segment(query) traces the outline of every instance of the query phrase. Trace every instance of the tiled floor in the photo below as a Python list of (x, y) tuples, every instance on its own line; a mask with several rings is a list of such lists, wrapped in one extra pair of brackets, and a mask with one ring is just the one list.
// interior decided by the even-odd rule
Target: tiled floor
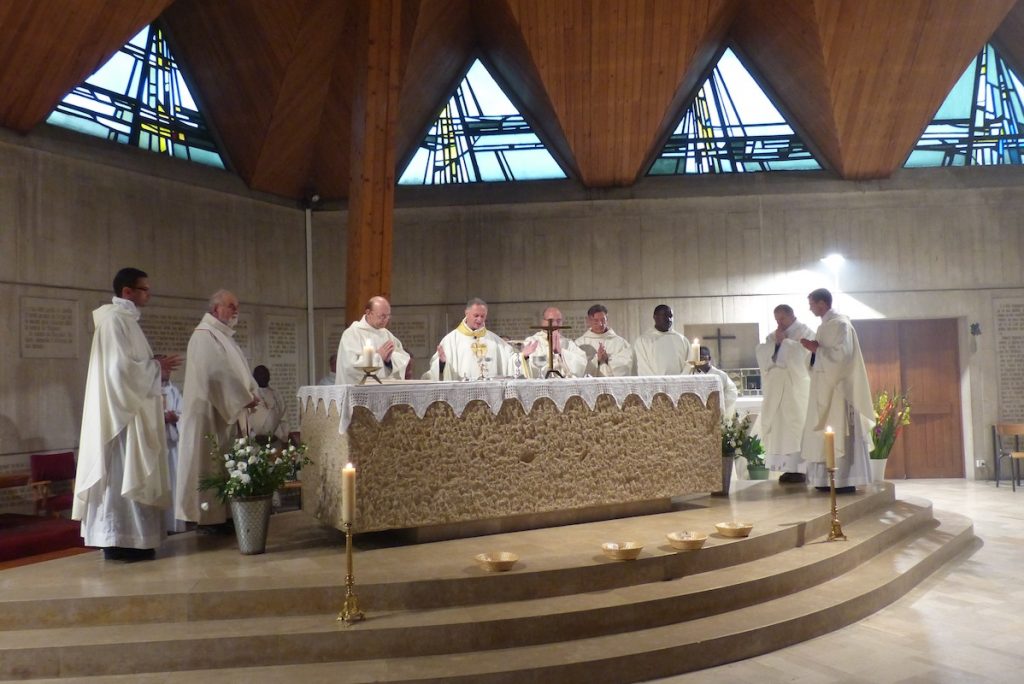
[(834, 682), (876, 684), (899, 683), (992, 682), (1005, 683), (1024, 681), (1024, 491), (1012, 492), (1009, 486), (995, 487), (992, 482), (970, 482), (962, 480), (913, 480), (896, 482), (898, 497), (915, 496), (932, 500), (935, 509), (953, 511), (973, 518), (976, 535), (984, 542), (982, 547), (955, 560), (888, 608), (844, 629), (770, 654), (695, 673), (659, 680), (663, 683), (816, 683)]

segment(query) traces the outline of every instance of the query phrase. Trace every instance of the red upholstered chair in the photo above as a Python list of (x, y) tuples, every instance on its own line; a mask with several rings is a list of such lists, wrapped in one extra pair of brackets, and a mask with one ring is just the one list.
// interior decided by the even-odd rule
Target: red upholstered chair
[[(36, 515), (43, 514), (54, 517), (60, 517), (60, 512), (72, 509), (74, 493), (74, 481), (76, 474), (76, 465), (73, 451), (49, 454), (35, 454), (30, 457), (31, 485), (35, 502)], [(57, 483), (64, 483), (63, 487), (53, 487)]]

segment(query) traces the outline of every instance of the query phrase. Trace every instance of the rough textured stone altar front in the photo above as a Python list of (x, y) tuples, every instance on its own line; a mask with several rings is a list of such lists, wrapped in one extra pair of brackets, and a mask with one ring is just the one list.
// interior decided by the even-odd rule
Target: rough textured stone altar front
[(539, 399), (528, 412), (517, 399), (503, 399), (497, 413), (483, 401), (469, 401), (460, 417), (448, 403), (434, 402), (427, 407), (421, 419), (408, 404), (391, 405), (380, 422), (369, 409), (354, 405), (345, 433), (339, 433), (339, 402), (318, 399), (312, 387), (299, 392), (303, 406), (302, 435), (314, 463), (303, 470), (303, 509), (326, 523), (341, 528), (341, 469), (347, 461), (357, 466), (356, 530), (363, 531), (442, 525), (640, 502), (721, 489), (721, 473), (718, 393), (715, 386), (704, 403), (693, 393), (654, 394), (649, 405), (632, 393), (618, 403), (608, 394), (599, 394), (592, 409), (580, 397), (570, 396), (561, 410), (551, 399)]

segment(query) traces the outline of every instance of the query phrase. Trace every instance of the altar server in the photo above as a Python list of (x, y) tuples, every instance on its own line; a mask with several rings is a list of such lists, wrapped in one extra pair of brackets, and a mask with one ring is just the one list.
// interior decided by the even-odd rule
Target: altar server
[[(581, 377), (586, 373), (587, 363), (587, 354), (571, 340), (562, 335), (560, 330), (553, 330), (552, 335), (553, 354), (552, 358), (553, 368), (566, 378), (573, 377)], [(535, 334), (525, 339), (527, 344), (531, 343), (532, 352), (527, 359), (528, 375), (533, 378), (544, 378), (548, 367), (548, 353), (547, 330), (538, 330)], [(557, 307), (548, 307), (542, 313), (540, 325), (549, 325), (560, 326), (563, 322), (563, 314)]]
[(872, 429), (874, 425), (874, 409), (866, 371), (857, 335), (849, 318), (832, 309), (832, 294), (822, 287), (807, 296), (811, 312), (823, 319), (814, 339), (802, 339), (801, 343), (811, 354), (809, 401), (802, 445), (802, 457), (807, 463), (807, 481), (820, 490), (827, 490), (829, 484), (824, 455), (824, 431), (829, 425), (835, 433), (836, 481), (837, 492), (846, 493), (854, 491), (854, 486), (872, 482), (869, 458)]
[(723, 390), (719, 395), (721, 414), (722, 420), (729, 421), (733, 417), (738, 396), (738, 389), (734, 382), (725, 371), (713, 365), (710, 348), (702, 345), (699, 349), (699, 363), (691, 367), (690, 374), (704, 374), (713, 375), (719, 378), (722, 384)]
[(799, 452), (806, 418), (810, 378), (809, 372), (810, 352), (801, 345), (800, 339), (813, 339), (815, 333), (805, 324), (797, 320), (792, 307), (781, 303), (772, 311), (778, 327), (768, 335), (764, 343), (757, 345), (755, 353), (760, 371), (763, 400), (761, 412), (753, 428), (753, 433), (759, 436), (765, 448), (765, 461), (770, 471), (781, 471), (780, 483), (804, 483), (806, 466)]
[[(430, 363), (430, 369), (426, 377), (436, 380), (455, 380), (489, 378), (515, 374), (513, 357), (518, 354), (510, 344), (485, 328), (488, 311), (487, 303), (477, 297), (467, 301), (464, 318), (459, 325), (442, 339)], [(525, 359), (537, 348), (533, 341), (526, 343), (519, 358), (519, 369), (525, 366)]]
[(634, 342), (633, 349), (635, 354), (637, 375), (644, 376), (669, 375), (679, 375), (688, 372), (691, 345), (688, 339), (673, 329), (674, 315), (671, 307), (666, 304), (660, 304), (653, 310), (654, 327), (643, 334)]
[(379, 366), (380, 370), (375, 374), (382, 379), (403, 380), (411, 357), (405, 350), (400, 340), (387, 329), (391, 316), (391, 308), (388, 300), (380, 296), (374, 296), (366, 304), (363, 317), (350, 325), (342, 335), (337, 352), (337, 384), (358, 384), (365, 376), (364, 371), (360, 370), (360, 366)]
[(610, 328), (607, 308), (602, 304), (594, 304), (587, 312), (587, 331), (574, 341), (587, 354), (587, 363), (586, 374), (596, 377), (626, 376), (633, 374), (634, 356), (631, 346), (625, 339), (619, 336)]
[[(168, 533), (177, 533), (186, 531), (186, 521), (175, 519), (173, 500), (177, 474), (179, 431), (178, 425), (183, 408), (183, 397), (181, 392), (175, 384), (170, 381), (170, 369), (165, 369), (161, 374), (165, 432), (167, 441), (169, 473), (170, 477), (170, 500), (164, 516)], [(163, 358), (158, 353), (155, 358)]]
[(72, 513), (72, 518), (81, 521), (81, 532), (85, 545), (103, 548), (105, 560), (140, 560), (153, 558), (165, 535), (164, 510), (171, 500), (160, 376), (180, 365), (179, 356), (155, 357), (139, 325), (140, 311), (150, 300), (148, 274), (136, 268), (121, 269), (114, 278), (112, 302), (93, 310), (94, 331), (87, 375)]
[(179, 446), (179, 466), (175, 500), (177, 518), (200, 523), (201, 532), (230, 532), (226, 506), (220, 502), (213, 490), (198, 491), (200, 478), (219, 474), (224, 461), (211, 455), (211, 444), (206, 436), (213, 435), (220, 453), (227, 452), (235, 438), (246, 434), (248, 410), (258, 405), (258, 386), (249, 370), (248, 360), (234, 338), (240, 306), (237, 297), (227, 290), (220, 290), (211, 297), (208, 311), (194, 330), (187, 347), (184, 405)]

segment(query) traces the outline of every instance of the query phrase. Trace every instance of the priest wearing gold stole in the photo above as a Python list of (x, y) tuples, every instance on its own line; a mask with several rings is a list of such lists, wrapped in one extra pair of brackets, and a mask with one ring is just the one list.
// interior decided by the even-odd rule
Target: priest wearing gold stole
[(781, 471), (780, 483), (801, 483), (806, 481), (805, 473), (806, 467), (800, 454), (810, 386), (810, 352), (801, 345), (800, 340), (814, 338), (814, 332), (805, 324), (797, 320), (793, 308), (781, 303), (772, 311), (778, 327), (767, 336), (764, 343), (757, 345), (755, 353), (760, 371), (763, 394), (762, 410), (753, 429), (764, 445), (766, 466), (773, 471)]
[(680, 375), (688, 372), (691, 347), (689, 340), (673, 329), (674, 315), (671, 307), (666, 304), (659, 304), (653, 312), (654, 327), (643, 334), (634, 342), (633, 349), (635, 353), (637, 376)]
[(824, 453), (824, 430), (830, 426), (835, 433), (836, 480), (837, 492), (850, 494), (856, 486), (872, 482), (869, 458), (872, 429), (874, 425), (874, 409), (866, 371), (857, 335), (849, 318), (832, 310), (832, 294), (824, 288), (811, 292), (808, 299), (811, 312), (822, 319), (814, 340), (801, 339), (801, 343), (811, 354), (811, 364), (809, 400), (802, 444), (802, 457), (807, 463), (807, 481), (820, 490), (827, 490), (829, 482)]
[[(513, 370), (513, 359), (518, 354), (511, 345), (486, 328), (488, 309), (486, 302), (478, 298), (472, 298), (466, 305), (465, 316), (456, 329), (448, 333), (441, 341), (430, 363), (430, 369), (425, 377), (435, 380), (454, 380), (492, 378), (515, 374)], [(536, 346), (533, 342), (523, 347), (523, 355), (528, 357)]]
[(178, 356), (155, 358), (139, 325), (140, 311), (150, 300), (148, 275), (139, 269), (124, 268), (114, 277), (112, 303), (97, 308), (93, 313), (95, 327), (87, 374), (72, 515), (73, 520), (81, 520), (81, 532), (85, 545), (103, 548), (105, 560), (150, 560), (165, 537), (164, 510), (172, 502), (160, 378), (180, 364)]
[(248, 425), (237, 426), (239, 422), (247, 423), (248, 410), (258, 405), (258, 385), (249, 370), (248, 360), (234, 338), (240, 303), (233, 293), (222, 289), (211, 297), (209, 309), (193, 332), (187, 348), (183, 411), (179, 447), (179, 468), (175, 494), (176, 518), (196, 522), (207, 531), (228, 531), (226, 506), (218, 500), (213, 490), (198, 491), (200, 478), (219, 474), (224, 465), (222, 459), (211, 456), (211, 445), (206, 436), (212, 435), (221, 454), (229, 449), (234, 439), (247, 433)]
[(615, 377), (633, 375), (634, 355), (630, 344), (611, 329), (608, 320), (608, 309), (602, 304), (594, 304), (587, 312), (587, 331), (574, 342), (588, 355), (586, 374), (595, 377)]
[[(566, 378), (573, 377), (583, 377), (587, 367), (587, 354), (571, 340), (563, 336), (560, 330), (552, 330), (553, 351), (552, 360), (553, 368)], [(523, 351), (527, 357), (528, 376), (534, 378), (544, 378), (548, 367), (548, 346), (546, 330), (539, 330), (525, 340), (533, 353)], [(557, 307), (547, 307), (542, 314), (541, 326), (549, 325), (560, 326), (563, 322), (562, 312)]]
[(377, 376), (385, 379), (404, 380), (411, 357), (398, 338), (387, 329), (391, 316), (391, 308), (387, 299), (381, 296), (374, 296), (367, 302), (362, 319), (354, 322), (343, 332), (337, 352), (337, 365), (336, 384), (358, 384), (365, 376), (359, 365), (381, 366)]

